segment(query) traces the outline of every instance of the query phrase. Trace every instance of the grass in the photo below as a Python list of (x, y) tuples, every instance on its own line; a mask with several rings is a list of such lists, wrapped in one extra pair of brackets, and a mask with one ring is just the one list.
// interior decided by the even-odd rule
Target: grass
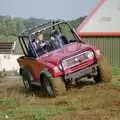
[[(16, 120), (18, 120), (25, 117), (26, 115), (28, 118), (28, 120), (46, 120), (47, 117), (50, 116), (58, 115), (63, 114), (63, 113), (72, 111), (72, 109), (66, 106), (64, 107), (55, 107), (57, 106), (51, 107), (45, 107), (45, 108), (40, 106), (36, 107), (37, 106), (25, 106), (27, 107), (23, 106), (18, 106), (20, 107), (16, 107), (16, 108), (4, 111), (1, 111), (0, 109), (0, 119), (4, 119), (6, 115), (11, 119), (14, 120), (18, 119)], [(27, 118), (25, 119), (27, 120)]]
[[(25, 93), (24, 89), (21, 82), (11, 79), (12, 80), (3, 78), (2, 78), (1, 82), (0, 85), (0, 120), (7, 120), (5, 119), (12, 120), (89, 120), (120, 120), (120, 93), (119, 95), (120, 89), (120, 76), (119, 78), (120, 72), (120, 68), (113, 68), (113, 79), (111, 83), (105, 84), (90, 84), (84, 85), (79, 89), (72, 89), (67, 95), (63, 96), (58, 96), (55, 98), (50, 98), (52, 99), (35, 96), (33, 96), (29, 93)], [(3, 79), (5, 79), (6, 80), (4, 84), (1, 84), (5, 81)], [(12, 84), (7, 84), (10, 82)], [(17, 87), (14, 86), (17, 85)], [(20, 83), (20, 88), (19, 86)]]
[(119, 88), (120, 90), (120, 81), (115, 81), (111, 83), (113, 87)]
[(112, 71), (113, 73), (114, 80), (115, 78), (118, 79), (111, 82), (113, 83), (111, 83), (113, 87), (120, 88), (120, 76), (119, 78), (120, 74), (120, 68), (115, 67), (114, 66), (112, 70), (114, 71)]
[(5, 99), (0, 99), (0, 105), (3, 106), (7, 105), (10, 106), (15, 106), (17, 104), (15, 99), (11, 99), (7, 98), (6, 99), (4, 98)]
[(115, 67), (114, 66), (112, 70), (113, 76), (115, 76), (120, 75), (120, 68)]

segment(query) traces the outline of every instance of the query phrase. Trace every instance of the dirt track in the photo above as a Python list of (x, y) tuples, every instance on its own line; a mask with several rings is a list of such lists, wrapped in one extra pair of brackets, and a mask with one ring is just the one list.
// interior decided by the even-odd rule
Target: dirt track
[(1, 78), (0, 81), (0, 120), (7, 120), (5, 119), (12, 120), (47, 120), (45, 119), (52, 120), (120, 120), (120, 81), (119, 77), (113, 78), (112, 82), (108, 84), (95, 84), (92, 80), (92, 82), (89, 81), (81, 82), (79, 88), (70, 90), (67, 95), (62, 96), (58, 96), (55, 98), (43, 98), (40, 93), (38, 96), (33, 95), (35, 94), (25, 92), (22, 82), (20, 77), (7, 77), (5, 78)]

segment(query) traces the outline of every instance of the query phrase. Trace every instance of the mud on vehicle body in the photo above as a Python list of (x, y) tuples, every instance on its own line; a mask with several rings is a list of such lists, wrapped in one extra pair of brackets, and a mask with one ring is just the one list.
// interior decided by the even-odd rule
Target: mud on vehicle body
[[(94, 47), (83, 42), (76, 32), (76, 30), (70, 26), (67, 22), (63, 21), (56, 21), (51, 22), (51, 21), (47, 23), (28, 30), (21, 33), (18, 37), (22, 50), (23, 50), (24, 56), (18, 58), (18, 62), (20, 66), (20, 73), (23, 78), (24, 85), (26, 89), (31, 90), (33, 85), (38, 86), (42, 88), (44, 94), (48, 96), (56, 96), (57, 94), (61, 94), (65, 93), (69, 86), (73, 86), (79, 83), (80, 78), (84, 77), (93, 78), (97, 83), (102, 81), (107, 82), (111, 81), (112, 78), (111, 73), (111, 67), (106, 58), (101, 55), (100, 50), (95, 47)], [(47, 43), (45, 47), (42, 49), (43, 53), (39, 55), (37, 53), (33, 55), (29, 54), (30, 50), (31, 49), (33, 50), (34, 48), (29, 48), (29, 41), (34, 38), (34, 34), (39, 31), (44, 34), (45, 38), (44, 38)], [(54, 35), (57, 30), (57, 37), (53, 39)], [(109, 68), (105, 66), (108, 64)]]

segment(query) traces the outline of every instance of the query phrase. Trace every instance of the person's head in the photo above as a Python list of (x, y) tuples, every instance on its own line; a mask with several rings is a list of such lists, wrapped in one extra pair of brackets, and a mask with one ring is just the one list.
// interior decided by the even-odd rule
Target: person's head
[(60, 34), (59, 33), (57, 30), (53, 30), (51, 34), (52, 37), (54, 37)]
[(36, 32), (35, 34), (35, 38), (38, 40), (43, 40), (43, 33), (41, 32)]

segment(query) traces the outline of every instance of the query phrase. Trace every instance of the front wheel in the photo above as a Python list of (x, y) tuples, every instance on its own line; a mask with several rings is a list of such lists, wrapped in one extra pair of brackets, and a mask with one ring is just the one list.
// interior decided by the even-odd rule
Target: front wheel
[(45, 97), (46, 96), (51, 97), (55, 97), (56, 96), (54, 88), (51, 81), (51, 78), (50, 78), (46, 76), (42, 76), (41, 81), (42, 89)]
[(55, 97), (57, 95), (62, 95), (66, 94), (66, 88), (64, 83), (62, 79), (63, 78), (51, 78), (46, 76), (42, 76), (41, 83), (43, 90), (44, 95), (50, 97)]
[(98, 62), (99, 67), (98, 70), (98, 75), (94, 77), (94, 80), (97, 82), (95, 83), (104, 82), (110, 82), (112, 79), (112, 67), (110, 63), (108, 61), (106, 57), (102, 56), (101, 56), (99, 61)]

